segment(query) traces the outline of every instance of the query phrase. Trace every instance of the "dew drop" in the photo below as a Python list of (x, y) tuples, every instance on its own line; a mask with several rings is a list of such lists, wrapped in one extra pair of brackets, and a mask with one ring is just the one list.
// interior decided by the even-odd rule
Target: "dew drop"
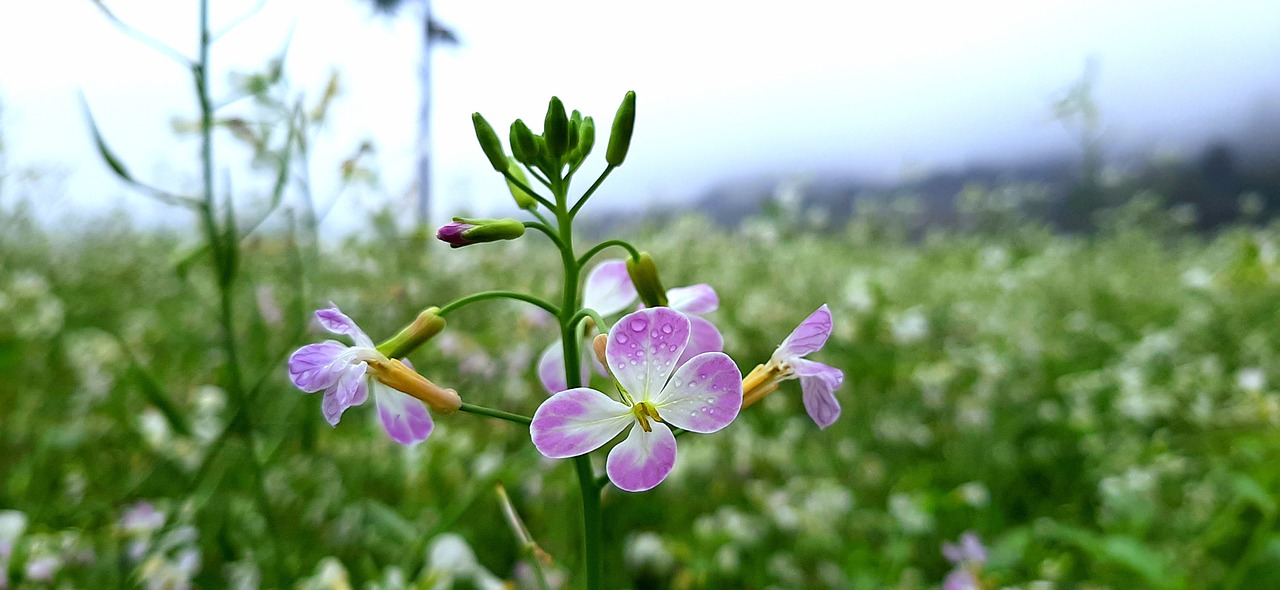
[(662, 333), (667, 334), (671, 334), (673, 331), (673, 327), (669, 324), (664, 324), (661, 328)]
[(678, 348), (679, 347), (675, 344), (671, 344), (668, 349), (671, 352), (675, 352)]
[(629, 325), (632, 330), (636, 332), (642, 332), (646, 328), (647, 322), (644, 320), (636, 318), (632, 320)]
[[(620, 343), (625, 344), (629, 341), (629, 337), (624, 333), (619, 333), (615, 338), (616, 341)], [(634, 347), (634, 343), (631, 345)]]

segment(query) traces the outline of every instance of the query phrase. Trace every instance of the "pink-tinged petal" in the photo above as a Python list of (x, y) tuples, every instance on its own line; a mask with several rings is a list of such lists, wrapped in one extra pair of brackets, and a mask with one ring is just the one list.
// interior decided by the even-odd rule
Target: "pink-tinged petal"
[(552, 458), (565, 458), (577, 456), (599, 448), (613, 438), (634, 420), (630, 407), (611, 399), (601, 392), (588, 388), (576, 388), (559, 392), (544, 401), (534, 414), (530, 428), (531, 438), (536, 448), (545, 456)]
[(971, 572), (962, 568), (957, 568), (949, 573), (945, 579), (942, 586), (943, 590), (981, 590), (981, 588)]
[(676, 453), (676, 441), (672, 432), (664, 423), (650, 422), (652, 432), (646, 432), (638, 425), (632, 428), (628, 437), (609, 452), (606, 464), (606, 471), (611, 481), (620, 489), (631, 492), (640, 492), (653, 488), (666, 478), (674, 466)]
[(682, 365), (695, 356), (707, 352), (721, 352), (723, 348), (723, 337), (717, 328), (706, 319), (691, 315), (687, 315), (691, 325), (690, 339), (683, 353), (677, 362), (677, 366)]
[(640, 310), (624, 316), (610, 330), (605, 354), (609, 367), (617, 380), (637, 401), (645, 401), (662, 389), (675, 367), (688, 341), (690, 332), (690, 321), (680, 312), (664, 307)]
[(609, 316), (629, 307), (638, 295), (627, 271), (625, 262), (621, 260), (610, 260), (597, 265), (589, 274), (584, 284), (583, 307), (594, 310), (602, 316)]
[(669, 307), (688, 314), (703, 314), (715, 311), (719, 305), (718, 295), (712, 287), (706, 284), (698, 284), (690, 286), (669, 289), (666, 293)]
[(309, 344), (300, 348), (291, 355), (287, 363), (291, 381), (302, 391), (309, 393), (329, 388), (337, 382), (346, 366), (333, 366), (334, 360), (349, 348), (338, 341), (329, 340), (321, 343)]
[(373, 387), (379, 418), (384, 429), (391, 439), (403, 445), (413, 445), (426, 439), (433, 430), (433, 421), (425, 405), (413, 397), (375, 381)]
[(326, 390), (322, 402), (322, 412), (328, 422), (332, 425), (336, 425), (347, 408), (364, 402), (367, 398), (367, 384), (364, 377), (368, 367), (364, 362), (354, 365), (349, 365), (335, 384)]
[(785, 359), (801, 357), (821, 349), (831, 333), (833, 324), (830, 312), (825, 303), (806, 319), (783, 341), (774, 354), (775, 359)]
[[(552, 394), (569, 389), (565, 378), (566, 370), (563, 354), (563, 344), (561, 340), (556, 340), (544, 350), (539, 360), (538, 369), (539, 380), (547, 391)], [(580, 384), (588, 384), (590, 377), (590, 371), (593, 365), (587, 358), (587, 354), (584, 352), (583, 359), (579, 364), (581, 379)]]
[(358, 326), (353, 320), (341, 312), (337, 306), (330, 303), (331, 308), (317, 310), (315, 314), (321, 326), (332, 333), (350, 336), (357, 346), (372, 348), (374, 346), (371, 340)]
[(841, 407), (833, 392), (842, 385), (844, 375), (841, 370), (818, 362), (801, 359), (794, 359), (791, 365), (796, 374), (800, 377), (803, 403), (807, 412), (819, 427), (824, 429), (834, 423), (841, 413)]
[(664, 421), (680, 428), (699, 433), (710, 433), (722, 429), (734, 420), (740, 411), (743, 400), (742, 376), (736, 364), (722, 352), (712, 352), (698, 355), (680, 367), (662, 391), (651, 400)]
[(960, 548), (964, 559), (972, 562), (985, 563), (987, 558), (987, 551), (979, 538), (975, 533), (969, 531), (962, 534), (960, 540), (961, 541)]

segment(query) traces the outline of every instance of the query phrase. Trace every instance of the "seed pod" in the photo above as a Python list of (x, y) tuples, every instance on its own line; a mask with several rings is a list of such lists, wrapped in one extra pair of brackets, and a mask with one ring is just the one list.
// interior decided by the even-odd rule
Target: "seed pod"
[(606, 154), (606, 160), (610, 166), (616, 167), (621, 165), (627, 154), (631, 140), (635, 121), (635, 103), (636, 97), (634, 91), (629, 91), (625, 96), (623, 101), (616, 113), (612, 127)]

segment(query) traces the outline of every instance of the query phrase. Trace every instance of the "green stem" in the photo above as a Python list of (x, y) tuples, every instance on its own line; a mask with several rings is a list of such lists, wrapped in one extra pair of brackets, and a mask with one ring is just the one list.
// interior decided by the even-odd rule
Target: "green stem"
[(486, 291), (457, 299), (441, 307), (437, 315), (442, 316), (473, 303), (493, 299), (504, 298), (522, 301), (535, 305), (549, 312), (554, 316), (559, 317), (561, 312), (556, 306), (538, 297), (522, 293), (509, 291)]
[(548, 209), (554, 209), (555, 207), (550, 201), (536, 192), (525, 183), (520, 180), (508, 171), (504, 170), (502, 173), (507, 181), (515, 185)]
[(576, 217), (577, 213), (586, 203), (615, 167), (610, 164), (596, 180), (593, 184), (577, 201), (569, 213), (570, 218)]
[(600, 243), (590, 249), (578, 259), (578, 265), (581, 267), (585, 266), (593, 257), (609, 247), (616, 246), (624, 248), (631, 256), (633, 260), (639, 260), (640, 256), (639, 251), (632, 245), (628, 242), (618, 239), (611, 239)]
[(459, 410), (463, 412), (486, 416), (524, 425), (528, 426), (531, 422), (531, 418), (521, 415), (498, 410), (476, 405), (463, 402)]
[(594, 472), (588, 455), (580, 455), (574, 459), (583, 501), (583, 526), (587, 580), (587, 590), (597, 590), (601, 589), (603, 530), (600, 503), (601, 497), (601, 488), (596, 485)]
[(544, 234), (549, 238), (559, 247), (559, 237), (548, 225), (542, 222), (532, 222), (526, 221), (523, 225), (528, 229), (534, 229)]
[(584, 319), (589, 318), (593, 320), (598, 330), (602, 332), (606, 332), (606, 325), (600, 315), (594, 310), (585, 308), (578, 311), (570, 320), (570, 325), (575, 326)]

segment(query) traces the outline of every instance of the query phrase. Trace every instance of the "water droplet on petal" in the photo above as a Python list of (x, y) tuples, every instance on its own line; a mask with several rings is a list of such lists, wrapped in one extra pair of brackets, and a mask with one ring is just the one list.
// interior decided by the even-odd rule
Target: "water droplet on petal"
[(632, 320), (629, 325), (632, 330), (636, 332), (642, 332), (646, 327), (647, 323), (645, 320), (637, 318)]
[(671, 334), (673, 331), (673, 327), (669, 324), (664, 324), (661, 328), (662, 333), (667, 334)]
[[(616, 336), (615, 340), (620, 343), (624, 344), (628, 342), (629, 340), (628, 336), (624, 333), (620, 333)], [(631, 345), (634, 347), (634, 343)]]
[(675, 352), (677, 350), (678, 346), (675, 344), (671, 344), (669, 347), (669, 351), (671, 352)]

